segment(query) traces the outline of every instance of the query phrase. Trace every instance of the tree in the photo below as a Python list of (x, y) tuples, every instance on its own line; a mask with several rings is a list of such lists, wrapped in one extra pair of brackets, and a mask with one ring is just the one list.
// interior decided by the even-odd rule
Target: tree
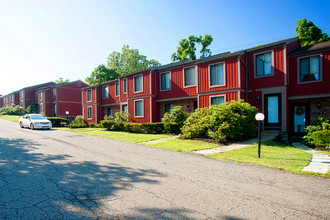
[(324, 42), (330, 40), (330, 39), (328, 36), (328, 34), (322, 32), (322, 30), (315, 25), (312, 21), (307, 21), (307, 19), (297, 20), (297, 25), (295, 29), (297, 36), (299, 39), (301, 46), (305, 46), (310, 45), (317, 43)]
[(137, 49), (130, 49), (128, 45), (124, 45), (122, 48), (122, 52), (113, 51), (109, 56), (107, 59), (108, 60), (107, 65), (107, 67), (113, 70), (121, 76), (122, 75), (145, 70), (151, 68), (156, 67), (162, 65), (157, 61), (153, 59), (149, 60), (148, 60), (146, 56), (139, 54), (139, 50)]
[(69, 83), (70, 82), (69, 78), (68, 78), (64, 80), (63, 77), (61, 77), (57, 80), (55, 80), (55, 83), (59, 84), (62, 83)]
[(196, 43), (200, 45), (202, 47), (200, 51), (201, 55), (200, 58), (203, 58), (211, 55), (211, 51), (207, 47), (212, 43), (213, 39), (211, 35), (198, 36), (191, 35), (186, 39), (181, 39), (177, 48), (177, 52), (172, 54), (171, 58), (173, 62), (177, 61), (190, 60), (195, 60), (196, 58), (196, 52), (195, 54), (196, 48)]
[(114, 70), (107, 68), (105, 65), (101, 64), (100, 65), (96, 67), (89, 77), (87, 77), (85, 81), (90, 85), (94, 85), (108, 81), (117, 79), (119, 76), (119, 74)]

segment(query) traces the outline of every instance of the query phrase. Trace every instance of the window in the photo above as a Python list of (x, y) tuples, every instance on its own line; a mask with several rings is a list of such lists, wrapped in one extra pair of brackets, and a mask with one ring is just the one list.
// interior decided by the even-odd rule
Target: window
[(255, 56), (255, 60), (256, 69), (255, 67), (256, 75), (257, 77), (262, 76), (270, 75), (273, 74), (272, 67), (272, 53), (270, 52), (266, 52), (268, 53), (259, 54)]
[(104, 99), (109, 98), (109, 86), (103, 86), (102, 89), (103, 97)]
[(112, 116), (113, 115), (112, 110), (112, 108), (108, 108), (107, 110), (107, 114), (108, 116)]
[(81, 81), (77, 82), (77, 86), (80, 87), (81, 87), (81, 82), (79, 82)]
[(43, 103), (40, 103), (40, 113), (44, 112), (43, 111)]
[(224, 67), (223, 63), (218, 63), (220, 64), (211, 65), (210, 68), (210, 86), (215, 86), (224, 85)]
[(165, 90), (169, 90), (171, 89), (171, 85), (170, 72), (165, 72), (167, 73), (162, 73), (160, 74), (161, 86), (161, 91)]
[(55, 89), (52, 89), (51, 93), (51, 97), (54, 98), (55, 96)]
[(122, 105), (122, 111), (127, 112), (128, 112), (128, 105), (126, 104), (124, 105)]
[(21, 98), (25, 97), (24, 96), (24, 92), (22, 90), (21, 92)]
[(90, 89), (88, 90), (87, 91), (87, 102), (91, 102), (92, 100), (92, 90)]
[(87, 119), (92, 119), (92, 107), (88, 107), (87, 110)]
[(123, 80), (123, 88), (124, 86), (123, 91), (124, 89), (123, 93), (126, 94), (127, 92), (127, 80), (125, 77)]
[(143, 100), (136, 100), (134, 101), (134, 105), (135, 109), (134, 107), (134, 113), (135, 117), (143, 117)]
[(195, 67), (191, 67), (189, 68), (185, 68), (184, 71), (184, 85), (185, 87), (189, 86), (193, 86), (197, 85), (195, 83)]
[(120, 88), (119, 87), (119, 83), (116, 83), (115, 86), (115, 96), (119, 96)]
[(43, 99), (43, 92), (41, 92), (39, 93), (40, 97), (40, 101), (44, 100)]
[(318, 55), (319, 56), (314, 56), (300, 59), (299, 62), (299, 78), (300, 82), (303, 82), (316, 81), (320, 80), (320, 56)]
[(14, 95), (12, 95), (12, 102), (14, 102)]
[(142, 92), (143, 90), (143, 80), (142, 82), (143, 75), (137, 75), (139, 76), (135, 76), (134, 79), (134, 92)]
[(215, 97), (211, 97), (210, 100), (211, 105), (217, 105), (221, 104), (225, 102), (225, 97), (223, 96), (213, 96)]
[(174, 105), (172, 104), (165, 104), (165, 113), (170, 113), (170, 110), (174, 108)]

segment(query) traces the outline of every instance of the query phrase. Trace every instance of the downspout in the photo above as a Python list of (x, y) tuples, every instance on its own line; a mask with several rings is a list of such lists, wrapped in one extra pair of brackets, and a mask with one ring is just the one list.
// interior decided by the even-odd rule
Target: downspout
[(246, 86), (245, 91), (245, 102), (248, 102), (248, 82), (247, 71), (248, 67), (247, 62), (247, 53), (248, 52), (244, 51), (245, 55), (245, 88)]

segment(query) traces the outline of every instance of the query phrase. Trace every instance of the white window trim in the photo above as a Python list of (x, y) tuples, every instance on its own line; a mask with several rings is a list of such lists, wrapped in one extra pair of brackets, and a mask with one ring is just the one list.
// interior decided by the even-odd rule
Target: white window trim
[[(109, 98), (109, 85), (106, 85), (102, 86), (102, 99), (108, 99)], [(104, 97), (104, 87), (108, 87), (108, 94), (107, 95), (108, 97)]]
[[(115, 84), (115, 97), (119, 97), (120, 93), (120, 84), (121, 83), (117, 82)], [(118, 89), (118, 95), (117, 92), (117, 83), (119, 88)]]
[[(87, 119), (89, 120), (93, 119), (93, 111), (92, 107), (87, 107)], [(91, 109), (91, 118), (88, 117), (88, 109)]]
[[(323, 76), (322, 71), (322, 60), (323, 58), (322, 53), (317, 53), (319, 54), (307, 55), (302, 57), (298, 57), (297, 60), (297, 84), (304, 84), (315, 83), (322, 82), (323, 81), (322, 76)], [(309, 81), (304, 82), (300, 82), (300, 60), (306, 58), (313, 57), (315, 56), (319, 56), (320, 64), (319, 62), (320, 67), (319, 65), (320, 78), (319, 80)]]
[[(123, 94), (127, 94), (127, 78), (124, 78), (123, 81)], [(125, 89), (126, 87), (126, 91), (125, 93)]]
[(43, 92), (39, 92), (39, 100), (42, 101), (43, 101)]
[[(143, 74), (140, 74), (133, 77), (133, 89), (134, 93), (139, 93), (143, 92), (143, 79)], [(141, 88), (142, 90), (140, 91), (135, 91), (135, 78), (140, 77), (141, 75), (142, 79), (142, 82), (141, 80), (142, 84)]]
[[(226, 86), (226, 66), (225, 61), (223, 61), (221, 62), (213, 63), (208, 65), (208, 78), (209, 88), (222, 87)], [(218, 65), (220, 64), (223, 64), (223, 81), (224, 83), (220, 85), (212, 85), (211, 87), (211, 69), (210, 71), (211, 66)]]
[(222, 95), (217, 95), (209, 96), (209, 106), (213, 105), (211, 103), (211, 99), (213, 98), (220, 97), (224, 97), (224, 105), (226, 102), (226, 95), (224, 94)]
[[(190, 66), (183, 68), (183, 72), (182, 70), (183, 74), (183, 88), (185, 88), (196, 87), (196, 83), (197, 73), (197, 66), (195, 65), (191, 66)], [(194, 68), (195, 70), (195, 85), (193, 85), (185, 86), (185, 74), (184, 73), (185, 69), (189, 69), (187, 68)]]
[[(134, 100), (134, 118), (143, 118), (144, 116), (144, 100), (142, 99), (136, 99), (138, 100)], [(135, 105), (136, 107), (135, 103), (138, 101), (142, 101), (142, 116), (136, 116)]]
[[(171, 71), (167, 71), (165, 72), (161, 72), (159, 76), (160, 76), (159, 80), (160, 84), (160, 91), (167, 91), (171, 90), (171, 87), (172, 87), (171, 84), (172, 84), (171, 77)], [(162, 90), (161, 87), (161, 75), (163, 74), (167, 74), (165, 73), (169, 73), (170, 77), (170, 88), (168, 89), (166, 89)]]
[[(256, 52), (253, 56), (253, 60), (254, 74), (254, 78), (262, 78), (267, 77), (274, 76), (274, 51), (272, 50), (266, 50), (268, 51), (264, 51), (257, 53)], [(256, 60), (256, 56), (263, 54), (267, 54), (265, 53), (271, 53), (271, 69), (272, 73), (267, 75), (257, 76), (257, 70), (256, 65), (257, 67)]]
[[(92, 95), (92, 89), (88, 89), (86, 92), (86, 98), (87, 102), (92, 102), (93, 98)], [(88, 100), (88, 91), (90, 91), (91, 93), (91, 98), (92, 99)]]

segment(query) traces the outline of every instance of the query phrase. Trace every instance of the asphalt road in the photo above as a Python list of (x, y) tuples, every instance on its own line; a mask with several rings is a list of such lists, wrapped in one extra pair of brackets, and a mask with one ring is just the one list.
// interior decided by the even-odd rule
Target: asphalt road
[(312, 176), (298, 175), (276, 170), (242, 164), (222, 162), (194, 154), (175, 152), (134, 144), (54, 130), (39, 131), (19, 128), (16, 123), (0, 120), (0, 219), (127, 219), (230, 219), (330, 219), (330, 180)]

